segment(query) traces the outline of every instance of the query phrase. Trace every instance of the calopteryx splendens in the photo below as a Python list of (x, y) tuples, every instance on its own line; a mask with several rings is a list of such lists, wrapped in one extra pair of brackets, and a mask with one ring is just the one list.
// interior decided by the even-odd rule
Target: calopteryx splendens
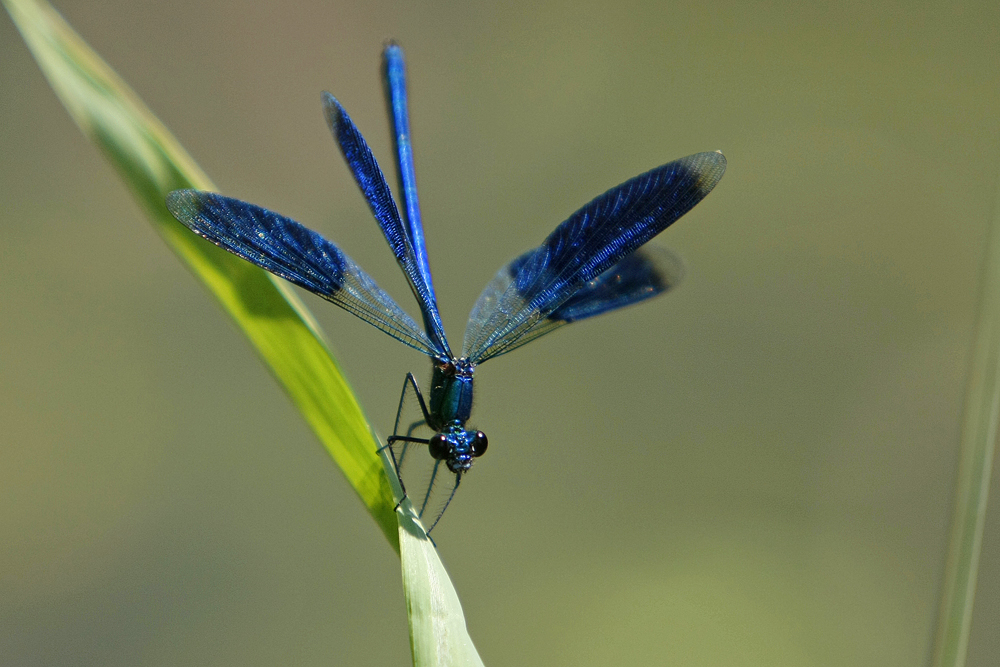
[[(426, 402), (411, 372), (407, 374), (393, 436), (387, 439), (397, 470), (410, 445), (426, 446), (434, 463), (426, 495), (414, 500), (422, 515), (436, 481), (452, 472), (453, 483), (430, 528), (436, 525), (474, 461), (486, 451), (488, 441), (484, 432), (466, 428), (472, 408), (474, 371), (478, 364), (517, 348), (564, 325), (633, 304), (663, 293), (677, 281), (677, 263), (673, 257), (645, 244), (697, 204), (720, 181), (727, 163), (721, 152), (698, 153), (661, 166), (633, 178), (595, 198), (561, 224), (538, 246), (508, 262), (485, 288), (471, 311), (460, 356), (452, 353), (439, 314), (423, 236), (410, 138), (403, 51), (393, 42), (384, 51), (383, 72), (395, 143), (399, 183), (405, 210), (398, 210), (385, 178), (367, 144), (339, 102), (329, 93), (322, 94), (326, 117), (333, 134), (421, 309), (422, 328), (370, 277), (332, 242), (290, 219), (260, 207), (217, 194), (191, 190), (173, 191), (166, 199), (167, 208), (182, 223), (216, 245), (330, 301), (432, 359), (430, 399)], [(418, 400), (422, 423), (435, 432), (428, 438), (413, 437), (414, 428), (399, 432), (403, 400), (411, 388)]]

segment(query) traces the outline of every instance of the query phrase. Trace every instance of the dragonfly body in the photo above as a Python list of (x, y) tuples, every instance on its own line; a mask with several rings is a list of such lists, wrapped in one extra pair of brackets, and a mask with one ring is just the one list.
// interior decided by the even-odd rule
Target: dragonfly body
[(433, 458), (444, 461), (450, 471), (457, 474), (465, 473), (470, 469), (475, 458), (485, 453), (487, 443), (486, 436), (480, 431), (467, 430), (465, 426), (471, 415), (473, 399), (474, 365), (464, 358), (433, 362), (429, 403), (425, 415), (426, 424), (437, 433), (429, 439), (428, 444)]
[(444, 362), (433, 363), (430, 397), (428, 426), (440, 432), (448, 423), (456, 422), (463, 426), (471, 416), (473, 394), (474, 366), (466, 359), (451, 359)]
[[(585, 205), (559, 226), (538, 247), (519, 256), (500, 269), (471, 310), (461, 355), (452, 353), (439, 315), (423, 234), (413, 165), (402, 49), (393, 43), (385, 48), (383, 70), (394, 137), (403, 214), (396, 205), (388, 185), (365, 140), (339, 102), (326, 92), (323, 97), (328, 124), (421, 309), (421, 327), (335, 244), (298, 223), (266, 209), (217, 194), (190, 190), (173, 191), (165, 201), (172, 214), (190, 229), (219, 246), (330, 301), (432, 359), (432, 374), (429, 399), (426, 403), (411, 373), (407, 374), (393, 435), (387, 440), (398, 470), (409, 445), (426, 446), (434, 463), (427, 495), (417, 505), (421, 514), (427, 507), (431, 490), (447, 468), (455, 480), (443, 508), (449, 504), (461, 480), (488, 445), (485, 433), (465, 427), (472, 412), (475, 368), (485, 361), (513, 350), (564, 325), (645, 300), (669, 290), (679, 279), (683, 268), (672, 254), (645, 244), (698, 203), (722, 177), (727, 162), (720, 152), (699, 153), (658, 167), (614, 187)], [(422, 419), (401, 433), (403, 403), (410, 389), (417, 395)], [(427, 439), (411, 435), (417, 425), (426, 425), (435, 433)], [(395, 446), (403, 447), (397, 458)]]

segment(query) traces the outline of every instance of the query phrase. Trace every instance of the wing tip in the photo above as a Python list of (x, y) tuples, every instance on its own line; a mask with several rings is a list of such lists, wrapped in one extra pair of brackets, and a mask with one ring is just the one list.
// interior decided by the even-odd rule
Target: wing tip
[(688, 167), (696, 176), (695, 186), (703, 197), (713, 189), (721, 179), (727, 169), (727, 160), (721, 150), (699, 153), (689, 157)]
[(649, 262), (660, 293), (675, 288), (683, 282), (687, 273), (687, 264), (680, 255), (670, 249), (650, 243), (639, 249), (636, 254)]
[(343, 125), (343, 120), (347, 115), (346, 111), (337, 99), (330, 92), (322, 91), (321, 96), (327, 123), (336, 136), (339, 128)]
[(193, 189), (178, 189), (167, 194), (164, 201), (167, 209), (176, 218), (183, 213), (197, 207), (197, 198), (200, 191)]

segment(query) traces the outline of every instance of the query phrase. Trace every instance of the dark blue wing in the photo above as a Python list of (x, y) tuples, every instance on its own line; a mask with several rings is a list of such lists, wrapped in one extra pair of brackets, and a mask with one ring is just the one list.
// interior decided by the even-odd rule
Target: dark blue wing
[[(682, 260), (669, 250), (653, 245), (648, 245), (628, 255), (594, 279), (588, 282), (547, 317), (541, 319), (505, 348), (491, 352), (491, 357), (509, 352), (564, 325), (632, 305), (657, 296), (675, 288), (683, 278), (684, 269)], [(518, 273), (518, 269), (537, 249), (520, 256), (501, 269), (490, 286), (497, 292), (502, 293)]]
[(421, 219), (415, 175), (408, 114), (405, 62), (403, 52), (400, 46), (394, 43), (386, 45), (383, 56), (383, 77), (393, 137), (396, 150), (399, 184), (404, 200), (404, 220), (409, 239), (413, 249), (417, 267), (426, 286), (432, 302), (435, 302), (433, 283), (428, 261)]
[(463, 355), (475, 364), (518, 347), (520, 339), (536, 331), (528, 340), (538, 337), (536, 327), (545, 327), (544, 321), (590, 282), (632, 253), (688, 211), (713, 189), (725, 171), (726, 161), (720, 152), (707, 152), (689, 156), (654, 169), (613, 188), (589, 203), (556, 228), (538, 248), (520, 257), (510, 277), (502, 280), (503, 270), (484, 290), (473, 309), (466, 329)]
[(175, 218), (196, 233), (222, 248), (270, 272), (323, 297), (402, 342), (430, 356), (436, 356), (440, 353), (412, 318), (399, 307), (364, 271), (336, 246), (318, 234), (289, 219), (263, 208), (217, 194), (192, 190), (177, 190), (167, 196), (166, 205)]
[(426, 275), (422, 272), (415, 245), (401, 219), (387, 183), (374, 157), (362, 136), (338, 101), (328, 93), (323, 93), (325, 112), (331, 130), (394, 255), (404, 272), (421, 309), (425, 331), (437, 351), (437, 356), (451, 356), (429, 278), (429, 271)]
[(545, 319), (568, 323), (589, 318), (652, 298), (676, 287), (683, 278), (684, 268), (681, 259), (668, 250), (655, 245), (648, 245), (628, 255), (594, 279), (587, 283)]

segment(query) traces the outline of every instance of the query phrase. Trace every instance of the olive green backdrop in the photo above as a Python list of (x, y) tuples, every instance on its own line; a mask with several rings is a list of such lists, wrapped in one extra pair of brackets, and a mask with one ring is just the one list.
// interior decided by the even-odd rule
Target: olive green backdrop
[[(693, 152), (722, 149), (730, 167), (715, 192), (659, 240), (686, 258), (684, 287), (660, 300), (568, 328), (480, 368), (474, 421), (492, 443), (435, 533), (486, 665), (921, 665), (928, 650), (943, 559), (984, 242), (1000, 188), (1000, 4), (979, 3), (660, 3), (182, 3), (61, 1), (56, 5), (173, 131), (224, 192), (288, 214), (331, 237), (414, 312), (407, 289), (324, 124), (319, 91), (330, 90), (342, 101), (388, 170), (391, 151), (378, 68), (382, 42), (395, 37), (407, 50), (414, 145), (429, 251), (445, 322), (456, 345), (475, 297), (501, 264), (539, 241), (579, 205), (632, 175)], [(5, 15), (0, 37), (0, 665), (404, 665), (410, 655), (397, 557), (246, 343), (145, 222), (126, 191), (58, 103)], [(377, 429), (388, 433), (406, 370), (427, 381), (427, 360), (317, 298), (307, 297)], [(968, 664), (1000, 663), (1000, 485), (994, 484)]]

